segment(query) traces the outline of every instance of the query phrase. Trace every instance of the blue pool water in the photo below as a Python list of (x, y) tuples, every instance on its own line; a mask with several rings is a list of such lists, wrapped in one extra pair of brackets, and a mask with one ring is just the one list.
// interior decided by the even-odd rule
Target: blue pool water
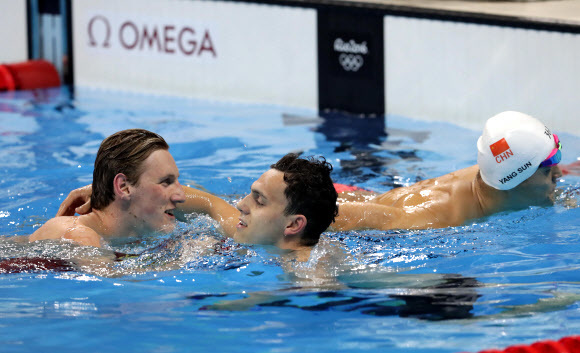
[[(0, 352), (342, 352), (365, 351), (398, 352), (463, 352), (551, 339), (580, 333), (580, 210), (572, 204), (579, 201), (580, 177), (564, 176), (558, 189), (561, 193), (555, 207), (530, 209), (494, 216), (465, 226), (427, 231), (377, 231), (325, 233), (307, 263), (295, 263), (267, 247), (239, 245), (222, 237), (207, 217), (194, 217), (171, 235), (117, 241), (108, 249), (99, 250), (54, 242), (28, 244), (17, 242), (18, 236), (27, 235), (54, 215), (69, 190), (91, 183), (94, 156), (103, 138), (121, 129), (137, 127), (153, 130), (166, 138), (180, 170), (182, 184), (204, 188), (235, 203), (248, 191), (252, 182), (284, 153), (295, 151), (326, 156), (335, 167), (333, 179), (381, 192), (475, 164), (475, 145), (479, 132), (444, 123), (421, 122), (400, 116), (387, 116), (386, 132), (383, 119), (365, 120), (329, 114), (322, 120), (315, 111), (287, 107), (214, 102), (102, 92), (78, 91), (73, 99), (66, 89), (0, 94), (0, 235), (0, 259), (22, 257), (97, 258), (114, 250), (139, 255), (104, 269), (91, 263), (75, 271), (7, 274), (0, 276)], [(564, 145), (564, 163), (573, 162), (580, 154), (580, 138), (557, 130)]]

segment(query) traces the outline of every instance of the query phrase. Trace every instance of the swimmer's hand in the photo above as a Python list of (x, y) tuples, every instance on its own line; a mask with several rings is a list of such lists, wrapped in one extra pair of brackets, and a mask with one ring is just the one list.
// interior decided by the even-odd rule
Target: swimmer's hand
[(57, 217), (62, 216), (74, 216), (76, 212), (81, 215), (89, 213), (91, 210), (91, 206), (90, 199), (92, 192), (92, 185), (90, 184), (83, 187), (73, 190), (69, 194), (61, 204), (58, 211), (56, 215)]

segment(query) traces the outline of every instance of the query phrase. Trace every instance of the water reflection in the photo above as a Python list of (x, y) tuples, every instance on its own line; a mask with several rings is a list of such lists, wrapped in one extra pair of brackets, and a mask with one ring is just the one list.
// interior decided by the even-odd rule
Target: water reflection
[[(425, 141), (431, 133), (427, 131), (417, 131), (387, 128), (386, 123), (387, 119), (383, 116), (366, 117), (338, 112), (328, 112), (321, 112), (319, 116), (310, 118), (285, 114), (283, 120), (285, 126), (304, 125), (313, 125), (313, 131), (320, 133), (325, 137), (324, 143), (338, 143), (328, 154), (340, 156), (339, 162), (333, 161), (337, 171), (333, 177), (339, 181), (347, 177), (350, 183), (362, 184), (370, 180), (380, 178), (381, 184), (390, 187), (396, 187), (404, 185), (406, 181), (401, 181), (398, 173), (392, 168), (401, 161), (414, 162), (421, 161), (416, 149), (410, 146)], [(318, 148), (324, 151), (324, 146), (319, 144)], [(420, 176), (412, 182), (421, 180)]]
[[(340, 290), (318, 290), (303, 288), (290, 288), (278, 291), (248, 293), (243, 299), (239, 294), (192, 294), (188, 298), (199, 303), (201, 310), (235, 311), (269, 307), (298, 309), (308, 311), (333, 311), (356, 312), (367, 315), (380, 316), (400, 316), (432, 321), (471, 318), (474, 304), (480, 296), (476, 289), (480, 284), (476, 279), (457, 275), (402, 275), (392, 274), (385, 277), (395, 282), (397, 286), (384, 286), (388, 281), (377, 281), (376, 273), (371, 275), (375, 280), (367, 281), (360, 277), (356, 279), (351, 276), (352, 283), (343, 283), (347, 287)], [(208, 301), (213, 304), (202, 305)], [(383, 286), (376, 286), (379, 282)]]

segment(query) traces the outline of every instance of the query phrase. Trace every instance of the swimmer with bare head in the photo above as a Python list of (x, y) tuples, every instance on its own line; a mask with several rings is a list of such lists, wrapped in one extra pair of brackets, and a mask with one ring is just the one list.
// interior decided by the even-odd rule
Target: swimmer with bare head
[[(184, 214), (199, 213), (207, 214), (219, 223), (225, 235), (241, 243), (269, 245), (288, 250), (310, 250), (319, 240), (320, 236), (334, 220), (337, 213), (337, 195), (330, 176), (333, 167), (322, 158), (300, 158), (297, 154), (289, 153), (274, 164), (253, 183), (249, 194), (234, 206), (222, 199), (209, 193), (189, 187), (184, 187), (185, 202), (178, 204), (175, 215), (184, 220)], [(57, 215), (83, 214), (90, 210), (89, 197), (90, 186), (72, 191), (62, 204)]]
[(92, 212), (79, 216), (57, 216), (44, 224), (29, 237), (30, 242), (46, 239), (67, 239), (79, 244), (100, 247), (110, 238), (134, 236), (157, 232), (168, 232), (174, 229), (175, 221), (175, 210), (177, 205), (185, 201), (185, 194), (178, 180), (179, 172), (174, 160), (168, 150), (169, 146), (161, 136), (146, 130), (138, 129), (130, 129), (115, 133), (102, 142), (96, 157), (93, 175), (92, 199)]
[[(371, 229), (416, 229), (437, 228), (462, 225), (468, 221), (488, 216), (499, 212), (522, 209), (534, 205), (539, 206), (550, 205), (554, 203), (556, 181), (563, 175), (557, 164), (561, 161), (561, 144), (557, 136), (538, 120), (528, 115), (512, 111), (507, 111), (490, 118), (486, 123), (482, 134), (477, 143), (478, 153), (478, 164), (443, 176), (419, 182), (410, 186), (398, 188), (370, 198), (366, 195), (365, 202), (344, 202), (339, 205), (340, 214), (333, 226), (333, 230)], [(357, 198), (354, 193), (346, 193), (338, 198)]]

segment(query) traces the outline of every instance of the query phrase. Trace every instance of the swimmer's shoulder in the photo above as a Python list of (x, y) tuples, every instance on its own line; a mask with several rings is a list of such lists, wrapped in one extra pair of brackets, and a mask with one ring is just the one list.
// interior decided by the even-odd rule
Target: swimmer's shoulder
[(469, 191), (470, 186), (476, 175), (479, 170), (478, 165), (465, 168), (446, 174), (442, 176), (424, 180), (406, 187), (402, 187), (391, 190), (377, 197), (374, 202), (395, 207), (414, 206), (427, 202), (432, 203), (434, 202), (445, 206), (450, 202), (455, 202), (454, 198), (459, 197), (465, 190)]
[(53, 218), (48, 221), (31, 235), (30, 234), (29, 241), (31, 242), (39, 240), (54, 239), (66, 239), (71, 240), (82, 245), (94, 246), (98, 247), (101, 246), (101, 238), (99, 234), (89, 227), (81, 223), (78, 216), (61, 216)]
[(406, 188), (407, 192), (420, 192), (425, 190), (429, 190), (436, 194), (439, 197), (446, 198), (445, 194), (454, 194), (456, 190), (460, 190), (466, 187), (469, 187), (475, 178), (479, 170), (478, 165), (473, 166), (457, 170), (439, 177), (424, 180), (416, 183)]
[(443, 188), (467, 182), (471, 182), (476, 176), (479, 170), (478, 165), (474, 165), (469, 167), (457, 170), (441, 176), (421, 181), (413, 185), (421, 186), (429, 186), (433, 188)]
[(64, 216), (60, 217), (55, 217), (49, 220), (33, 233), (30, 235), (29, 239), (32, 243), (32, 241), (61, 238), (67, 228), (70, 228), (74, 223), (74, 216)]

